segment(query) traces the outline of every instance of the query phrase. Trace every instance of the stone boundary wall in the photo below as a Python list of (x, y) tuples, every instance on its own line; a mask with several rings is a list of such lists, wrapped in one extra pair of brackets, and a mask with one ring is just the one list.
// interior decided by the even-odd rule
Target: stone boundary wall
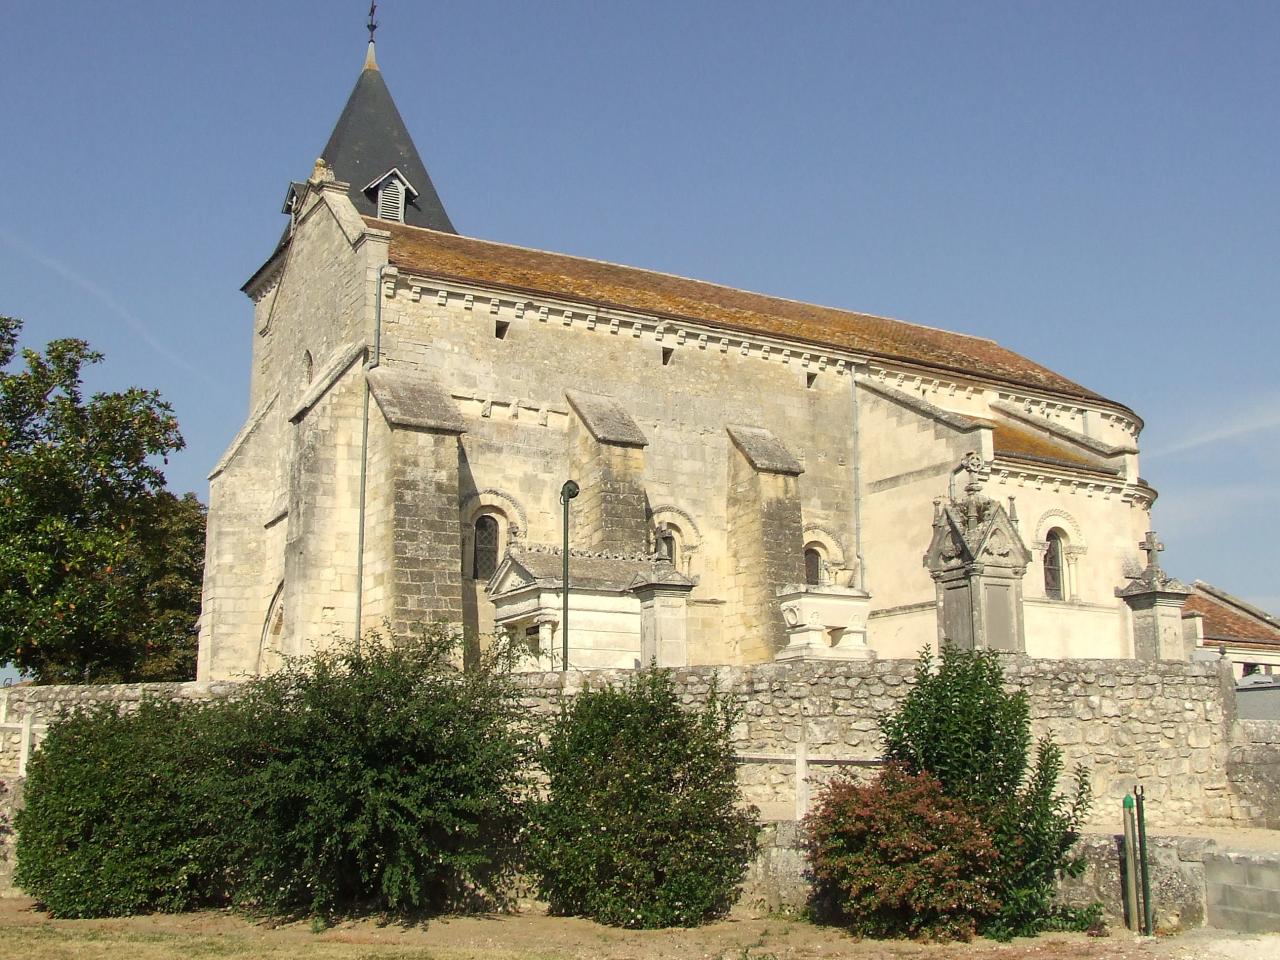
[[(1228, 753), (1227, 772), (1235, 807), (1234, 816), (1237, 821), (1272, 829), (1280, 829), (1280, 721), (1243, 720), (1237, 725)], [(1280, 903), (1276, 910), (1280, 914)]]
[[(1235, 722), (1233, 689), (1216, 663), (1148, 662), (1104, 660), (1044, 660), (1010, 656), (1005, 667), (1010, 686), (1028, 691), (1035, 737), (1050, 733), (1063, 749), (1068, 774), (1078, 761), (1090, 771), (1095, 799), (1089, 823), (1109, 829), (1121, 823), (1121, 800), (1137, 781), (1146, 788), (1148, 822), (1153, 830), (1185, 825), (1258, 824), (1263, 812), (1237, 803), (1227, 772), (1228, 749)], [(743, 708), (734, 738), (742, 763), (739, 778), (748, 799), (760, 807), (764, 820), (794, 820), (817, 786), (839, 771), (865, 776), (878, 765), (882, 747), (877, 720), (894, 710), (914, 683), (915, 660), (777, 663), (740, 667), (700, 667), (675, 670), (677, 685), (686, 704), (705, 698), (713, 680)], [(585, 685), (623, 679), (628, 671), (523, 674), (527, 706), (536, 713), (551, 713), (562, 688), (570, 696)]]
[[(1154, 920), (1158, 931), (1169, 933), (1205, 926), (1248, 932), (1280, 931), (1280, 852), (1232, 852), (1211, 839), (1197, 837), (1149, 836), (1148, 861)], [(796, 822), (767, 823), (761, 837), (761, 850), (744, 880), (738, 908), (750, 916), (804, 910), (811, 891), (802, 831)], [(1119, 928), (1126, 926), (1123, 836), (1092, 832), (1083, 836), (1075, 848), (1086, 864), (1081, 876), (1059, 880), (1058, 895), (1061, 903), (1080, 908), (1099, 902), (1109, 925)]]
[[(1068, 770), (1079, 761), (1090, 770), (1095, 798), (1090, 824), (1109, 829), (1119, 824), (1120, 801), (1136, 781), (1146, 788), (1148, 819), (1153, 832), (1191, 825), (1269, 825), (1280, 821), (1280, 794), (1275, 746), (1280, 726), (1236, 721), (1231, 684), (1215, 663), (1147, 662), (1104, 660), (1043, 660), (1010, 656), (1006, 670), (1010, 685), (1029, 692), (1035, 736), (1050, 733), (1063, 748)], [(877, 719), (893, 711), (913, 683), (915, 660), (775, 663), (736, 667), (695, 667), (675, 670), (676, 686), (686, 704), (705, 699), (713, 683), (739, 703), (743, 713), (734, 733), (744, 794), (769, 821), (794, 820), (806, 810), (814, 789), (839, 771), (865, 776), (879, 764), (881, 745)], [(42, 725), (66, 710), (108, 701), (134, 707), (145, 696), (196, 701), (234, 692), (236, 683), (211, 683), (17, 687), (0, 690), (0, 734), (15, 724)], [(551, 716), (562, 694), (571, 696), (587, 685), (622, 681), (630, 671), (519, 674), (525, 705), (534, 715)], [(0, 735), (0, 775), (18, 772), (13, 739)]]
[(13, 833), (12, 829), (13, 815), (21, 800), (21, 782), (15, 778), (0, 776), (0, 896), (8, 895), (12, 889), (12, 875), (14, 870), (13, 851)]
[(25, 762), (36, 749), (48, 725), (64, 713), (105, 704), (117, 704), (127, 711), (134, 710), (144, 698), (175, 701), (202, 701), (226, 695), (234, 691), (237, 685), (229, 682), (188, 682), (184, 683), (148, 683), (144, 684), (17, 686), (0, 688), (0, 777), (25, 774)]

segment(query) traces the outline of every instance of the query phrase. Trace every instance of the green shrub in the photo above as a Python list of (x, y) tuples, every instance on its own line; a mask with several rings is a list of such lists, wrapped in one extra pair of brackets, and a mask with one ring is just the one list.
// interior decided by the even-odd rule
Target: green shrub
[(926, 647), (915, 672), (915, 684), (896, 712), (880, 721), (886, 746), (885, 757), (913, 771), (927, 770), (939, 780), (945, 793), (985, 806), (1010, 797), (1024, 779), (1031, 742), (1028, 701), (1024, 692), (1006, 693), (999, 656), (991, 651), (970, 651), (944, 644), (936, 671), (932, 654)]
[(998, 857), (990, 835), (980, 819), (964, 802), (944, 795), (939, 781), (927, 772), (911, 773), (891, 764), (868, 786), (838, 777), (823, 789), (804, 827), (814, 881), (813, 905), (818, 919), (841, 924), (860, 936), (905, 937), (938, 940), (971, 940), (979, 919), (996, 910), (990, 875)]
[(122, 716), (107, 706), (55, 722), (31, 764), (24, 811), (19, 815), (17, 883), (60, 917), (111, 916), (155, 910), (173, 911), (225, 901), (264, 915), (329, 917), (345, 911), (415, 911), (499, 901), (515, 867), (515, 841), (523, 823), (525, 779), (533, 748), (500, 645), (462, 673), (455, 638), (434, 627), (412, 641), (396, 645), (376, 637), (288, 663), (279, 673), (247, 682), (233, 699), (202, 706), (144, 703), (136, 715)]
[(464, 672), (456, 668), (462, 655), (455, 637), (442, 627), (432, 627), (411, 642), (398, 644), (367, 636), (359, 649), (347, 644), (303, 660), (292, 661), (276, 674), (249, 682), (224, 718), (230, 759), (226, 766), (225, 815), (229, 829), (228, 848), (237, 905), (265, 914), (326, 916), (362, 910), (401, 912), (495, 903), (501, 899), (515, 868), (515, 842), (523, 823), (523, 786), (532, 745), (505, 662), (506, 648), (497, 645)]
[(585, 916), (611, 925), (638, 928), (695, 925), (726, 912), (756, 847), (755, 810), (741, 809), (730, 731), (736, 715), (729, 700), (714, 690), (702, 710), (682, 710), (669, 672), (652, 668), (638, 673), (621, 687), (586, 690), (564, 708), (551, 729), (542, 762), (547, 778), (546, 798), (535, 807), (529, 850), (540, 890), (556, 914)]
[(991, 651), (971, 651), (944, 645), (936, 671), (929, 651), (922, 653), (915, 684), (898, 711), (881, 722), (888, 760), (900, 763), (910, 772), (928, 771), (939, 780), (945, 793), (974, 807), (991, 830), (1000, 857), (993, 876), (993, 892), (1001, 907), (979, 923), (980, 932), (997, 937), (1032, 935), (1048, 928), (1085, 928), (1093, 914), (1060, 911), (1052, 903), (1056, 878), (1063, 873), (1076, 874), (1084, 865), (1070, 854), (1092, 797), (1084, 767), (1077, 767), (1070, 797), (1056, 791), (1062, 768), (1061, 750), (1047, 737), (1040, 741), (1032, 762), (1029, 705), (1025, 692), (1006, 692), (999, 656)]
[(17, 831), (15, 882), (58, 918), (117, 916), (150, 911), (181, 911), (215, 899), (221, 891), (221, 854), (206, 775), (212, 761), (200, 729), (205, 710), (166, 703), (143, 702), (136, 714), (121, 714), (111, 705), (64, 717), (52, 725), (29, 765), (24, 808), (14, 817)]

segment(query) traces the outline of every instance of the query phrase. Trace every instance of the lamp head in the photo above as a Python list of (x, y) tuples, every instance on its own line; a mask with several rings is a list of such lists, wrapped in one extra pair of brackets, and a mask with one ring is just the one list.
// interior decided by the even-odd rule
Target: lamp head
[(568, 480), (563, 484), (560, 494), (561, 503), (566, 503), (570, 500), (576, 498), (580, 492), (580, 487), (574, 480)]

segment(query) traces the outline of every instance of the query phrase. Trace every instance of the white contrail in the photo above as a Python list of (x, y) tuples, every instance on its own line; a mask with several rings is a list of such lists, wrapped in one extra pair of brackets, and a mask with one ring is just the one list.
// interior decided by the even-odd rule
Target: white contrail
[(145, 323), (96, 283), (80, 274), (64, 263), (43, 253), (20, 238), (0, 227), (0, 240), (19, 251), (35, 262), (65, 278), (91, 295), (121, 319), (148, 345), (160, 355), (175, 365), (199, 377), (207, 383), (216, 385), (216, 381), (206, 373), (169, 349), (150, 332)]
[(1181, 452), (1239, 437), (1280, 428), (1280, 404), (1264, 403), (1260, 411), (1251, 416), (1223, 418), (1224, 422), (1218, 427), (1180, 439), (1167, 446), (1144, 452), (1145, 458), (1159, 457)]

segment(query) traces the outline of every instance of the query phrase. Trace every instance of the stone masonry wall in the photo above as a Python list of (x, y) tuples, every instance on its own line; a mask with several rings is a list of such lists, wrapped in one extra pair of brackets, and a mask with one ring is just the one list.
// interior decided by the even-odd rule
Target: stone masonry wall
[[(1068, 768), (1080, 761), (1090, 770), (1095, 797), (1091, 823), (1109, 828), (1118, 822), (1121, 797), (1138, 781), (1146, 787), (1150, 830), (1162, 833), (1179, 826), (1260, 822), (1280, 819), (1280, 809), (1264, 781), (1255, 783), (1243, 761), (1228, 762), (1231, 750), (1243, 746), (1263, 750), (1274, 731), (1232, 724), (1233, 704), (1226, 702), (1216, 663), (1146, 663), (1131, 661), (1045, 661), (1011, 656), (1007, 662), (1010, 683), (1029, 692), (1035, 735), (1051, 733), (1063, 748)], [(877, 719), (894, 710), (913, 683), (914, 660), (684, 668), (674, 672), (683, 700), (691, 705), (706, 697), (713, 680), (743, 707), (734, 738), (742, 763), (739, 776), (746, 796), (770, 820), (793, 820), (815, 786), (840, 771), (864, 774), (878, 765), (881, 747)], [(1, 692), (9, 725), (30, 715), (38, 725), (53, 719), (60, 710), (103, 701), (133, 706), (145, 695), (176, 699), (200, 699), (230, 693), (236, 684), (225, 682), (84, 687), (20, 687)], [(572, 696), (588, 685), (621, 680), (629, 671), (520, 674), (527, 707), (536, 714), (551, 715), (562, 692)], [(16, 772), (16, 757), (5, 739), (0, 741), (0, 775)]]
[(462, 549), (461, 526), (457, 507), (459, 478), (458, 441), (456, 435), (401, 429), (393, 434), (392, 479), (394, 493), (393, 562), (394, 599), (393, 630), (398, 636), (410, 633), (414, 624), (439, 619), (454, 623), (462, 621), (462, 578), (458, 559)]
[(1280, 721), (1242, 720), (1239, 724), (1228, 755), (1226, 770), (1232, 789), (1233, 817), (1236, 821), (1270, 829), (1280, 829)]
[[(1011, 683), (1029, 692), (1034, 736), (1050, 733), (1063, 748), (1067, 770), (1082, 762), (1090, 772), (1095, 799), (1089, 822), (1100, 827), (1118, 823), (1123, 796), (1138, 781), (1145, 785), (1152, 830), (1184, 825), (1227, 824), (1240, 814), (1232, 792), (1254, 787), (1247, 779), (1233, 785), (1226, 774), (1233, 704), (1226, 704), (1216, 664), (1081, 660), (1049, 661), (1011, 656), (1007, 672)], [(675, 673), (686, 703), (705, 698), (712, 678), (744, 708), (734, 737), (742, 762), (739, 777), (747, 799), (759, 806), (765, 819), (791, 819), (806, 803), (814, 788), (840, 771), (857, 774), (876, 767), (882, 749), (877, 720), (894, 710), (913, 683), (915, 661), (828, 662), (683, 669)], [(533, 674), (524, 677), (530, 710), (550, 711), (563, 681), (569, 694), (623, 673)]]

